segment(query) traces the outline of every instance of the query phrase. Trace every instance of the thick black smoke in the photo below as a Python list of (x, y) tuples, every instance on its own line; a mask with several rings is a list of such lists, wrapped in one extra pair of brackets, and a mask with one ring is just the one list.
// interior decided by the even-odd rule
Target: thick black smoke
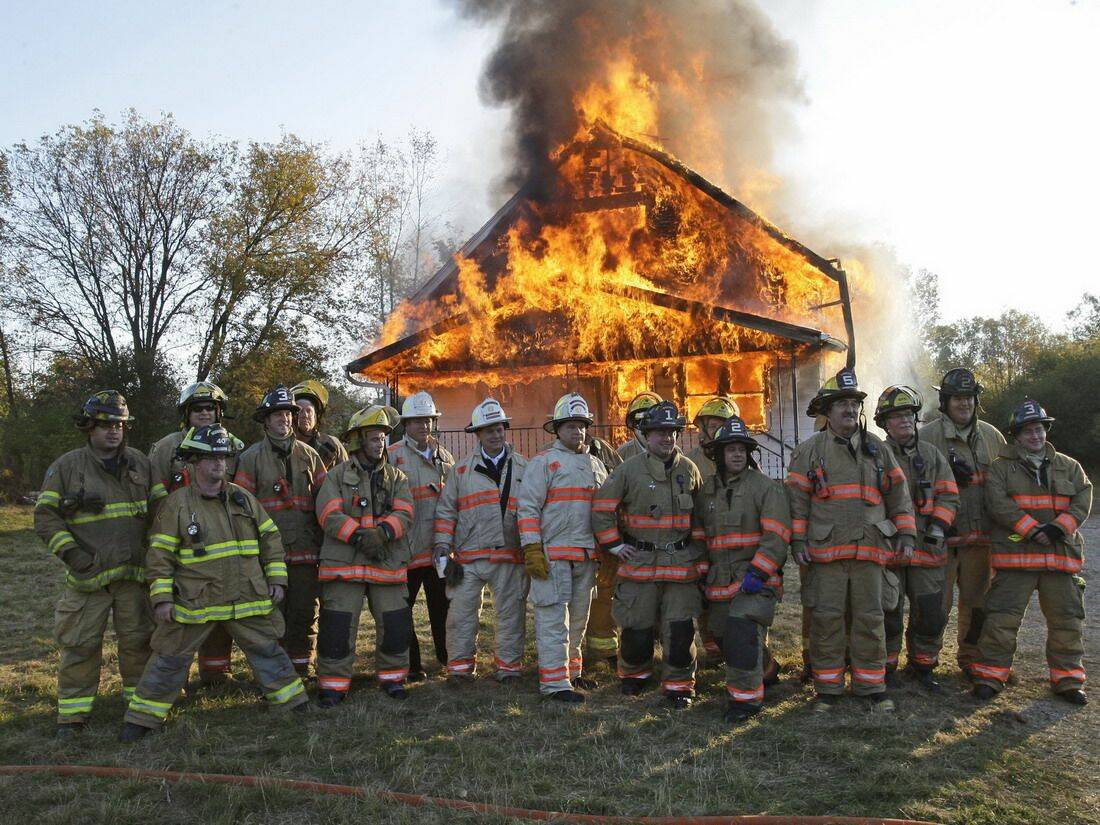
[(626, 49), (635, 56), (637, 67), (655, 83), (659, 102), (658, 135), (633, 135), (655, 141), (733, 190), (769, 171), (774, 139), (789, 127), (789, 104), (801, 98), (794, 47), (780, 37), (753, 0), (454, 0), (461, 13), (472, 19), (501, 25), (500, 38), (483, 71), (481, 92), (486, 102), (511, 108), (514, 161), (507, 183), (511, 186), (548, 179), (550, 153), (576, 133), (578, 121), (574, 106), (574, 94), (604, 77), (608, 54)]

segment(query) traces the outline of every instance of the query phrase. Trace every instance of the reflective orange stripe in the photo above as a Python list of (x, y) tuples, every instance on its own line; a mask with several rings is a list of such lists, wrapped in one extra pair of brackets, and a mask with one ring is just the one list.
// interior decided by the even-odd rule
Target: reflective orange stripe
[(812, 485), (808, 477), (802, 474), (791, 471), (789, 471), (786, 481), (787, 484), (805, 492), (810, 492), (812, 489)]
[(459, 497), (457, 501), (457, 507), (459, 511), (473, 509), (484, 506), (496, 505), (499, 506), (500, 500), (500, 496), (499, 491), (494, 489), (476, 492), (466, 496)]
[(707, 537), (707, 543), (708, 549), (716, 551), (732, 548), (747, 547), (752, 547), (758, 545), (761, 538), (761, 533), (755, 532), (753, 533), (731, 533), (719, 534)]
[(825, 492), (819, 491), (815, 496), (821, 498), (827, 497), (841, 500), (861, 499), (872, 504), (880, 504), (883, 500), (881, 494), (877, 489), (864, 485), (851, 483), (847, 484), (830, 484), (825, 487)]
[(546, 503), (569, 501), (592, 501), (594, 492), (591, 488), (583, 487), (560, 487), (558, 488), (550, 488), (547, 492)]
[(1068, 513), (1062, 513), (1053, 520), (1053, 523), (1063, 528), (1068, 535), (1071, 535), (1077, 531), (1079, 524), (1076, 519)]
[(689, 530), (691, 526), (691, 515), (687, 513), (660, 516), (656, 517), (626, 513), (624, 517), (624, 522), (627, 527), (638, 529), (662, 529)]
[(594, 497), (592, 506), (593, 512), (614, 512), (618, 507), (621, 502), (621, 499), (595, 499)]
[(657, 581), (686, 582), (695, 581), (700, 574), (695, 566), (666, 565), (656, 565), (637, 566), (624, 562), (620, 562), (617, 575), (622, 578), (634, 581)]
[(1009, 553), (993, 552), (991, 560), (993, 569), (1041, 569), (1053, 571), (1074, 573), (1080, 572), (1083, 566), (1083, 560), (1053, 553)]
[(1026, 513), (1017, 520), (1014, 526), (1014, 531), (1024, 538), (1033, 530), (1039, 526), (1039, 522)]
[(811, 547), (807, 550), (813, 562), (830, 562), (843, 559), (854, 559), (864, 561), (871, 561), (881, 564), (886, 564), (892, 556), (891, 551), (878, 547), (855, 544), (847, 544), (819, 548)]
[(398, 584), (407, 582), (407, 568), (403, 566), (394, 570), (359, 564), (341, 565), (334, 565), (330, 563), (321, 562), (318, 572), (318, 581), (348, 581), (387, 584)]
[(1009, 496), (1020, 508), (1043, 509), (1050, 509), (1061, 511), (1069, 508), (1071, 501), (1071, 497), (1051, 494), (1034, 495), (1017, 494)]
[(773, 519), (761, 517), (760, 524), (763, 530), (776, 534), (785, 542), (789, 542), (791, 538), (791, 530), (787, 525), (780, 521)]
[(434, 489), (429, 485), (412, 487), (411, 492), (415, 501), (430, 499), (439, 497), (440, 492)]

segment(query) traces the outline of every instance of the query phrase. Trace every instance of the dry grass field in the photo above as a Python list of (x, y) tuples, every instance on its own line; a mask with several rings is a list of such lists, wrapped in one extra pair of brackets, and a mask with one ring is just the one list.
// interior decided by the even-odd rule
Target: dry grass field
[[(373, 682), (369, 632), (358, 642), (362, 655), (352, 697), (336, 710), (287, 717), (267, 714), (261, 699), (243, 692), (184, 699), (163, 734), (129, 747), (115, 741), (123, 710), (113, 642), (109, 642), (100, 700), (88, 730), (71, 745), (54, 741), (56, 651), (52, 638), (53, 604), (61, 582), (60, 566), (30, 532), (30, 507), (0, 509), (0, 764), (57, 763), (128, 766), (306, 779), (529, 808), (635, 816), (711, 814), (836, 814), (909, 818), (975, 825), (1010, 823), (1100, 823), (1100, 694), (1083, 710), (1052, 699), (1046, 684), (1041, 616), (1034, 602), (1027, 619), (1016, 666), (1020, 683), (989, 705), (978, 706), (955, 668), (944, 668), (945, 693), (932, 699), (910, 684), (898, 690), (899, 712), (889, 719), (871, 715), (853, 699), (825, 719), (810, 712), (811, 691), (797, 683), (797, 577), (792, 575), (772, 643), (785, 670), (782, 684), (769, 691), (767, 711), (736, 731), (723, 725), (720, 671), (702, 671), (702, 699), (689, 712), (666, 711), (655, 691), (627, 700), (607, 673), (587, 704), (574, 710), (540, 701), (531, 668), (516, 688), (501, 688), (489, 679), (453, 689), (437, 677), (411, 688), (409, 701), (399, 705), (381, 695)], [(0, 778), (0, 822), (210, 823), (481, 822), (505, 821), (446, 811), (276, 790), (79, 778)], [(1093, 529), (1086, 669), (1100, 673), (1100, 600), (1097, 596), (1100, 531)], [(487, 613), (480, 657), (488, 663), (492, 615)], [(249, 669), (238, 653), (234, 671), (246, 681)], [(417, 615), (424, 640), (427, 616)]]

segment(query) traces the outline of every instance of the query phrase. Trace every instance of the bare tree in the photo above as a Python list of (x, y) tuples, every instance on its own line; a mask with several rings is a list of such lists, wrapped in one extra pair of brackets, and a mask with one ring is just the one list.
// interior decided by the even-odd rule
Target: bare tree
[(131, 356), (140, 376), (150, 375), (171, 328), (192, 308), (191, 300), (207, 286), (203, 273), (203, 229), (219, 208), (223, 190), (220, 184), (231, 153), (227, 146), (195, 141), (168, 116), (150, 124), (131, 111), (121, 126), (108, 125), (98, 114), (83, 126), (70, 126), (31, 145), (20, 143), (8, 154), (13, 195), (7, 210), (17, 285), (15, 300), (23, 315), (55, 337), (53, 351), (75, 354), (87, 362), (117, 364)]

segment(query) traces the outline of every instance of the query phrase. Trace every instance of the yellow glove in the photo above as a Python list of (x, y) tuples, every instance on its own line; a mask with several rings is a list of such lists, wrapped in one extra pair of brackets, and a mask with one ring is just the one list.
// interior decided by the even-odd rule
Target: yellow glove
[(525, 568), (531, 578), (543, 580), (549, 578), (549, 567), (547, 558), (540, 543), (534, 543), (523, 546)]

